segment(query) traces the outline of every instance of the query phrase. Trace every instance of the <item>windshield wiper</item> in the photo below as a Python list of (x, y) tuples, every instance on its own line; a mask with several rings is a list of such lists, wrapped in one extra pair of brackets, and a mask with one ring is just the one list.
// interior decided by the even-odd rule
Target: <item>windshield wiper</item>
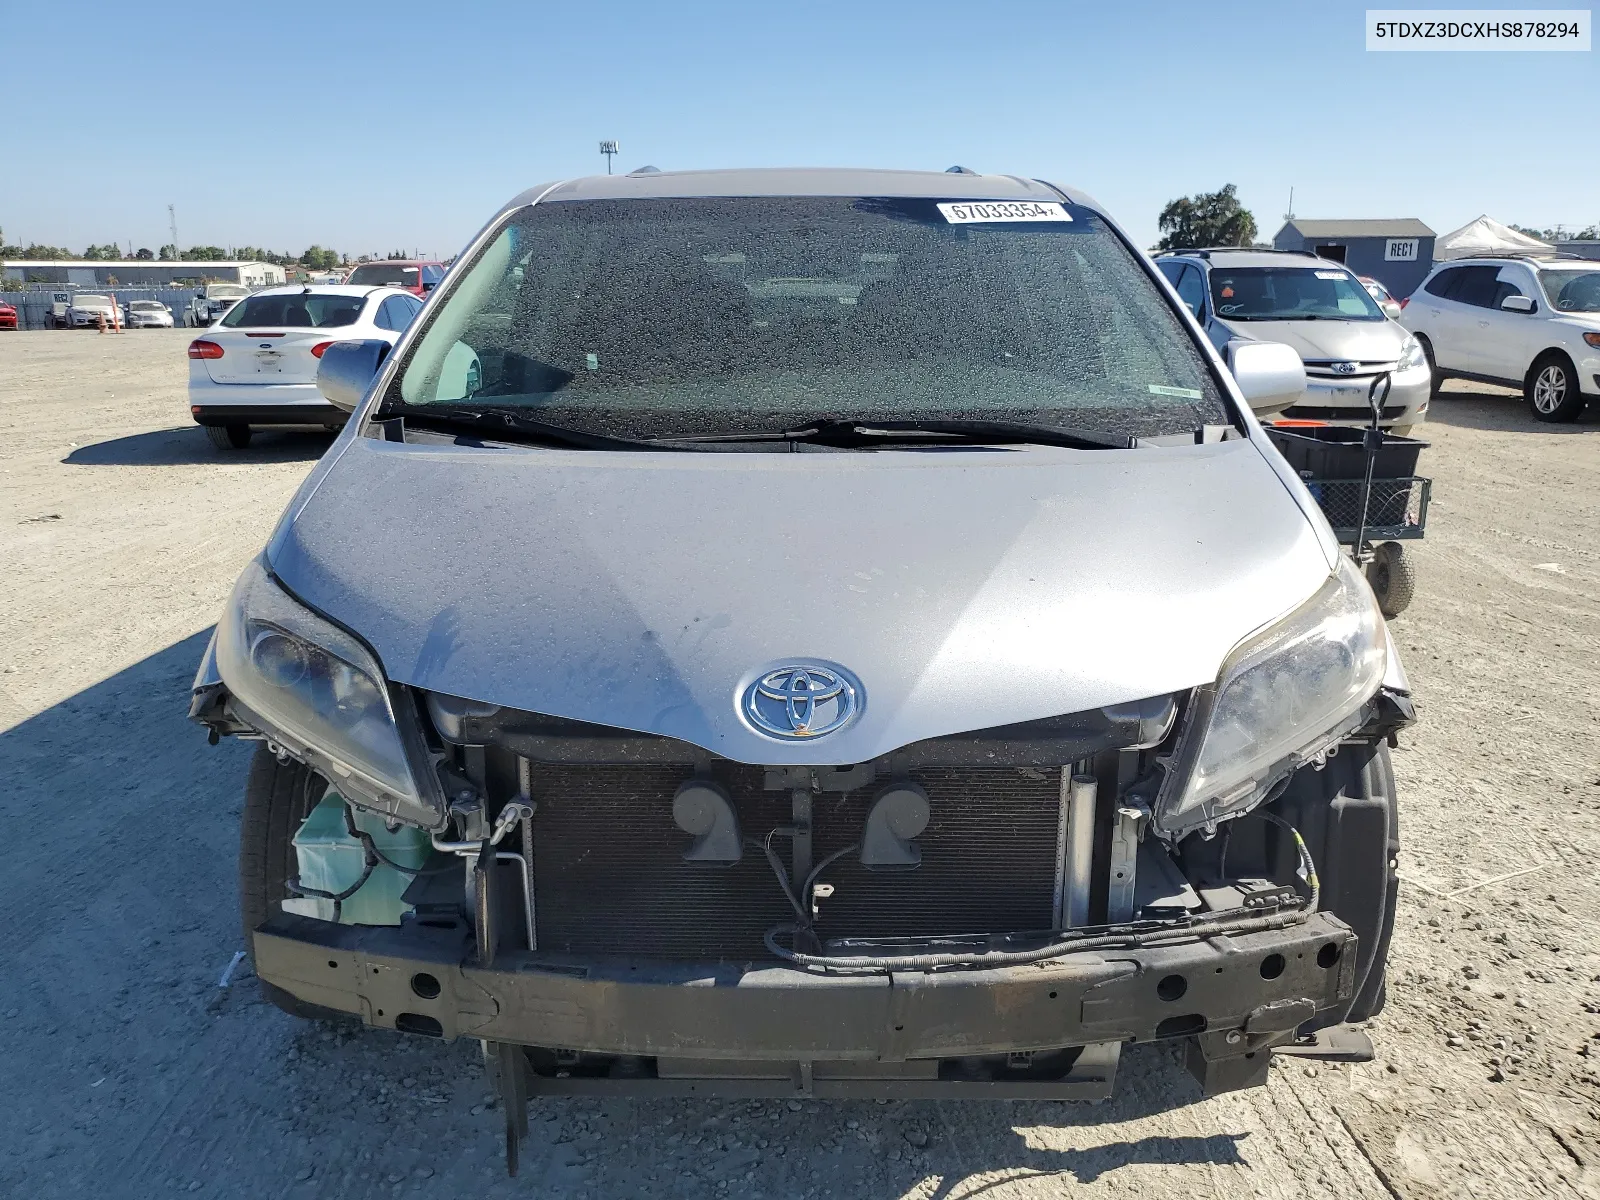
[(841, 418), (821, 418), (794, 429), (779, 431), (743, 431), (659, 439), (669, 443), (696, 443), (782, 441), (853, 447), (903, 443), (937, 444), (942, 441), (988, 444), (1038, 444), (1083, 449), (1127, 449), (1136, 443), (1130, 436), (1050, 425), (976, 419), (876, 420)]
[(1346, 319), (1328, 317), (1318, 314), (1271, 314), (1259, 315), (1228, 314), (1219, 312), (1220, 319), (1227, 322), (1316, 320), (1327, 319)]
[(652, 450), (661, 448), (655, 442), (597, 434), (540, 421), (508, 407), (485, 407), (393, 404), (382, 410), (378, 417), (400, 417), (409, 422), (449, 430), (470, 429), (487, 437), (539, 442), (578, 449), (599, 450)]

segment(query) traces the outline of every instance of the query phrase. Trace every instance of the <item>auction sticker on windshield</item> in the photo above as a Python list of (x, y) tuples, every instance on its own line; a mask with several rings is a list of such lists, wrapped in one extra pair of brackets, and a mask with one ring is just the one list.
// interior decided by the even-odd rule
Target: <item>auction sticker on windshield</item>
[(1059, 202), (1013, 202), (989, 201), (985, 202), (962, 202), (938, 203), (937, 207), (948, 223), (1036, 222), (1034, 221), (1068, 222), (1072, 219)]

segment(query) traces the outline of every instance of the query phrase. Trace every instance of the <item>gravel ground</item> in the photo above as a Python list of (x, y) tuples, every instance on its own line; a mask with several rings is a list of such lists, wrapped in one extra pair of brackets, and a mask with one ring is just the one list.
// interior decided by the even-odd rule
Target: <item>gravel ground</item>
[(1170, 1049), (1145, 1046), (1125, 1055), (1118, 1098), (1102, 1104), (536, 1101), (522, 1177), (507, 1181), (476, 1047), (297, 1023), (261, 1001), (246, 970), (224, 991), (217, 982), (239, 944), (233, 876), (246, 745), (211, 747), (184, 716), (191, 673), (233, 578), (258, 547), (327, 439), (277, 434), (223, 458), (187, 420), (183, 332), (0, 334), (0, 818), (13, 833), (0, 859), (0, 1033), (0, 1195), (44, 1197), (192, 1195), (309, 1196), (933, 1196), (1354, 1197), (1600, 1196), (1600, 892), (1594, 867), (1600, 838), (1600, 413), (1573, 427), (1536, 426), (1510, 393), (1452, 384), (1436, 405), (1424, 467), (1437, 481), (1429, 539), (1417, 545), (1418, 599), (1394, 625), (1423, 716), (1398, 753), (1406, 850), (1388, 1010), (1372, 1024), (1379, 1061), (1350, 1068), (1279, 1060), (1268, 1088), (1202, 1101)]

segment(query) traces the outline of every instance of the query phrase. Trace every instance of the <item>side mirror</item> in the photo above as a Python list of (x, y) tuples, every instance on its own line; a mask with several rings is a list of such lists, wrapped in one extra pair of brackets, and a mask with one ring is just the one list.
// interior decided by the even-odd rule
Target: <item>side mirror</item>
[(1400, 304), (1392, 299), (1380, 301), (1380, 307), (1387, 318), (1394, 320), (1398, 320), (1402, 311)]
[(1531, 298), (1521, 295), (1509, 295), (1502, 300), (1499, 307), (1505, 311), (1527, 314), (1534, 312), (1535, 303)]
[(391, 347), (386, 341), (370, 340), (336, 342), (327, 348), (321, 358), (316, 380), (318, 389), (327, 401), (346, 412), (353, 412), (362, 399)]
[(1303, 361), (1291, 346), (1281, 343), (1234, 339), (1227, 344), (1226, 359), (1241, 393), (1257, 416), (1271, 416), (1295, 404), (1306, 392), (1306, 376)]

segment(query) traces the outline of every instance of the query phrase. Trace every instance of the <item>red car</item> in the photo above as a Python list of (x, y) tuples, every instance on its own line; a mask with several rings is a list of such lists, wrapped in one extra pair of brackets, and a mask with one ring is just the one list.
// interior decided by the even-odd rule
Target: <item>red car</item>
[(434, 261), (385, 260), (362, 264), (356, 267), (345, 280), (346, 285), (400, 286), (418, 296), (426, 296), (443, 278), (447, 265)]
[(14, 306), (0, 302), (0, 329), (7, 329), (14, 330), (18, 329), (18, 315)]

